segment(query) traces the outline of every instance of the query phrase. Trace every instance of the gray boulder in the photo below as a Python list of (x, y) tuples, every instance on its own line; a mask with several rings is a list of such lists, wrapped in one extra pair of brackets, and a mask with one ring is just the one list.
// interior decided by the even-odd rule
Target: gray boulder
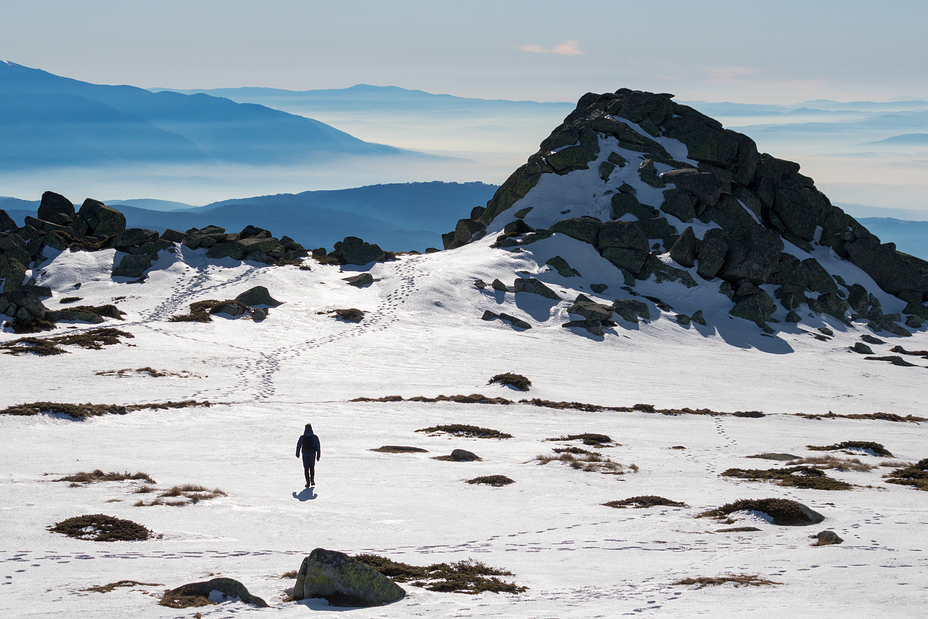
[(120, 211), (105, 205), (100, 201), (88, 198), (83, 203), (77, 214), (74, 225), (79, 235), (91, 236), (99, 238), (104, 238), (117, 235), (126, 229), (126, 218)]
[(218, 242), (209, 247), (207, 253), (207, 257), (215, 259), (219, 259), (229, 257), (235, 260), (240, 260), (245, 255), (238, 243), (225, 241), (226, 242)]
[(118, 276), (134, 278), (140, 278), (144, 273), (144, 271), (151, 267), (152, 260), (148, 255), (142, 254), (133, 255), (129, 254), (123, 256), (118, 265), (115, 266), (112, 271), (112, 276), (116, 277)]
[(615, 313), (619, 314), (625, 320), (632, 323), (637, 323), (639, 317), (646, 320), (650, 317), (648, 305), (643, 302), (631, 299), (616, 299), (612, 306)]
[(572, 218), (560, 221), (551, 226), (549, 230), (555, 233), (561, 233), (592, 245), (596, 245), (599, 231), (602, 226), (602, 222), (596, 218), (588, 216), (577, 218)]
[(515, 279), (514, 286), (514, 290), (516, 294), (522, 292), (536, 294), (543, 297), (554, 300), (560, 300), (560, 297), (552, 290), (540, 281), (534, 278)]
[(696, 237), (692, 227), (687, 227), (670, 248), (670, 255), (673, 260), (679, 264), (687, 268), (694, 266), (697, 255), (699, 242)]
[(372, 262), (385, 260), (385, 253), (378, 245), (367, 243), (357, 237), (350, 236), (341, 241), (335, 243), (333, 252), (340, 262), (344, 264), (365, 265)]
[(372, 284), (374, 280), (373, 276), (369, 273), (363, 273), (342, 279), (349, 285), (359, 288)]
[(696, 217), (696, 206), (697, 200), (696, 196), (689, 192), (679, 188), (675, 187), (664, 191), (664, 200), (660, 207), (661, 211), (674, 216), (684, 222), (690, 221)]
[(620, 221), (608, 221), (601, 227), (597, 242), (597, 246), (602, 256), (617, 266), (635, 274), (639, 274), (649, 253), (648, 239), (639, 227), (634, 222)]
[(119, 251), (127, 251), (132, 247), (137, 247), (158, 240), (160, 236), (157, 231), (138, 228), (129, 228), (116, 235), (111, 244)]
[(267, 288), (263, 286), (256, 286), (236, 296), (235, 300), (250, 307), (261, 306), (277, 307), (283, 303), (271, 297)]
[(0, 232), (4, 232), (13, 231), (18, 227), (15, 222), (8, 214), (4, 209), (0, 209)]
[(458, 462), (468, 462), (481, 460), (478, 456), (472, 452), (466, 450), (460, 449), (454, 449), (450, 456), (451, 460)]
[(47, 191), (43, 193), (37, 213), (38, 220), (39, 219), (63, 226), (69, 226), (74, 222), (76, 215), (73, 203), (65, 197), (53, 192)]
[(343, 553), (317, 548), (308, 557), (304, 558), (298, 573), (293, 595), (294, 600), (301, 600), (311, 598), (325, 598), (332, 606), (355, 607), (380, 606), (398, 601), (405, 596), (405, 591), (389, 578)]
[(27, 267), (15, 257), (7, 253), (0, 254), (0, 292), (9, 292), (19, 290), (24, 283)]
[(695, 196), (699, 202), (708, 206), (714, 206), (718, 201), (721, 195), (722, 185), (715, 174), (691, 168), (684, 168), (665, 172), (660, 179), (666, 183), (672, 183), (679, 189), (685, 190)]

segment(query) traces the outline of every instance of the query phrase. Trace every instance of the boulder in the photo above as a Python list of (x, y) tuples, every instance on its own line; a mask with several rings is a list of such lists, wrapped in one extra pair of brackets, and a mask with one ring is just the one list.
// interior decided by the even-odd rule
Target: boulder
[(640, 165), (638, 170), (641, 180), (652, 187), (659, 188), (664, 188), (666, 185), (658, 174), (653, 159), (645, 159)]
[(245, 254), (237, 242), (218, 242), (209, 247), (207, 254), (207, 258), (219, 259), (228, 257), (234, 260), (241, 260)]
[(898, 294), (904, 291), (914, 291), (923, 295), (928, 294), (928, 263), (917, 258), (897, 252), (893, 243), (881, 244), (875, 236), (844, 244), (851, 261), (866, 272), (883, 290), (891, 294)]
[(534, 278), (520, 278), (515, 280), (514, 285), (514, 292), (518, 293), (522, 292), (535, 294), (553, 300), (560, 300), (560, 296), (540, 281)]
[(844, 540), (837, 535), (834, 531), (828, 530), (824, 530), (809, 538), (817, 540), (816, 543), (812, 544), (814, 546), (837, 545), (842, 544)]
[(614, 312), (618, 314), (624, 319), (629, 322), (637, 324), (638, 318), (649, 319), (650, 315), (648, 306), (643, 302), (631, 299), (616, 299), (612, 305)]
[(674, 187), (664, 191), (664, 199), (660, 207), (660, 210), (679, 219), (684, 222), (690, 221), (697, 216), (695, 208), (697, 203), (697, 197), (690, 192), (679, 188)]
[(717, 275), (723, 279), (733, 282), (743, 279), (748, 279), (753, 283), (758, 284), (766, 282), (775, 270), (779, 263), (780, 254), (784, 248), (783, 240), (775, 231), (767, 228), (755, 227), (743, 238), (730, 240), (723, 265)]
[(235, 300), (248, 306), (253, 307), (260, 306), (277, 307), (283, 303), (276, 300), (269, 294), (268, 288), (262, 286), (256, 286), (236, 296)]
[(573, 304), (567, 308), (568, 313), (576, 314), (582, 316), (587, 319), (596, 320), (601, 322), (611, 320), (614, 309), (613, 307), (595, 302), (584, 295), (579, 294)]
[(595, 246), (597, 241), (599, 231), (603, 224), (599, 219), (588, 216), (577, 218), (572, 218), (559, 221), (550, 227), (549, 230), (555, 233), (561, 233), (576, 239)]
[(640, 272), (649, 253), (648, 239), (638, 226), (633, 222), (615, 220), (604, 223), (600, 230), (597, 241), (597, 247), (602, 256), (617, 266), (635, 274)]
[(135, 255), (127, 254), (120, 261), (112, 270), (112, 276), (116, 277), (121, 276), (121, 277), (140, 278), (144, 273), (144, 271), (151, 267), (152, 260), (148, 255), (142, 254)]
[(167, 229), (161, 234), (160, 238), (169, 242), (174, 243), (179, 243), (183, 242), (185, 235), (184, 233), (171, 229)]
[(687, 268), (693, 267), (695, 263), (699, 243), (696, 237), (692, 227), (687, 227), (670, 248), (670, 255), (673, 260), (679, 264)]
[(710, 172), (689, 168), (667, 171), (661, 175), (661, 180), (666, 183), (673, 183), (676, 187), (692, 194), (701, 203), (711, 207), (717, 203), (721, 195), (722, 185), (716, 175)]
[[(186, 584), (165, 593), (160, 604), (174, 608), (183, 608), (188, 606), (204, 604), (208, 602), (216, 603), (238, 599), (245, 603), (261, 608), (265, 608), (269, 606), (262, 598), (252, 595), (242, 583), (236, 580), (228, 578), (217, 578), (207, 581)], [(197, 603), (196, 597), (206, 601)]]
[(37, 293), (33, 290), (15, 290), (0, 292), (0, 308), (2, 308), (2, 313), (13, 318), (29, 319), (31, 318), (44, 320), (49, 312), (42, 302)]
[(342, 279), (349, 285), (359, 288), (372, 284), (374, 280), (373, 276), (369, 273), (363, 273)]
[(77, 214), (74, 226), (79, 234), (83, 236), (90, 236), (98, 238), (104, 238), (117, 235), (126, 229), (126, 217), (119, 211), (105, 205), (100, 201), (88, 198), (83, 203)]
[(560, 256), (554, 256), (545, 262), (545, 264), (553, 268), (563, 277), (571, 277), (580, 276), (579, 272), (572, 268), (566, 260)]
[(7, 232), (16, 230), (18, 226), (17, 226), (15, 221), (11, 218), (5, 210), (0, 209), (0, 232)]
[(368, 243), (357, 237), (350, 236), (341, 241), (335, 243), (333, 252), (342, 264), (365, 265), (372, 262), (385, 260), (385, 252), (377, 245)]
[(37, 213), (37, 217), (42, 220), (63, 226), (69, 226), (74, 222), (76, 215), (73, 203), (65, 197), (53, 192), (47, 191), (43, 193)]
[(492, 281), (491, 286), (494, 290), (502, 292), (508, 292), (508, 288), (502, 281), (497, 278)]
[(454, 449), (450, 455), (451, 460), (458, 462), (468, 462), (481, 460), (478, 456), (472, 452), (466, 450), (460, 449)]
[(110, 244), (118, 250), (126, 252), (131, 247), (137, 247), (150, 242), (157, 241), (160, 236), (157, 231), (137, 228), (128, 228), (117, 234)]
[(631, 214), (638, 219), (653, 218), (657, 212), (650, 207), (641, 204), (633, 193), (620, 192), (612, 196), (611, 200), (612, 210), (612, 219), (618, 219), (627, 214)]
[(25, 279), (27, 269), (26, 265), (21, 262), (11, 252), (0, 254), (0, 292), (9, 292), (19, 290), (23, 284)]
[(398, 601), (405, 596), (405, 591), (390, 579), (382, 574), (341, 552), (316, 548), (308, 557), (304, 558), (299, 570), (293, 594), (294, 601), (312, 598), (325, 598), (331, 606), (363, 607), (380, 606)]

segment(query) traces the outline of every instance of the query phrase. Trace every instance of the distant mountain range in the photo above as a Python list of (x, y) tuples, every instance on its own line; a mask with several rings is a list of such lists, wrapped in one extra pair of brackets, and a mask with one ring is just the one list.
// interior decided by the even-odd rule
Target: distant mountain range
[[(307, 247), (331, 247), (347, 236), (357, 236), (393, 251), (419, 250), (442, 246), (441, 234), (454, 228), (456, 220), (475, 206), (484, 206), (498, 187), (482, 183), (452, 183), (432, 182), (378, 185), (333, 191), (310, 191), (297, 194), (283, 194), (228, 200), (201, 207), (189, 207), (183, 210), (149, 210), (138, 206), (157, 201), (133, 200), (106, 202), (125, 214), (128, 226), (163, 231), (168, 228), (181, 231), (213, 225), (221, 226), (232, 232), (251, 224), (268, 229), (278, 236), (287, 235)], [(26, 215), (35, 216), (38, 203), (10, 198), (0, 198), (0, 206), (21, 226)], [(171, 203), (175, 208), (187, 205)]]
[(228, 99), (201, 94), (190, 95), (173, 92), (154, 92), (130, 86), (107, 86), (90, 84), (0, 60), (0, 166), (21, 169), (61, 166), (92, 166), (109, 163), (162, 162), (176, 163), (221, 161), (255, 165), (288, 164), (340, 155), (394, 156), (414, 154), (389, 146), (365, 142), (321, 122), (258, 105), (236, 103)]

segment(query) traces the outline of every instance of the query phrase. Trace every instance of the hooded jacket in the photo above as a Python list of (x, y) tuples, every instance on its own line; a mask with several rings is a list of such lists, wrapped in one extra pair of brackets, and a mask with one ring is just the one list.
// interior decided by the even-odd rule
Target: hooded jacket
[(299, 437), (296, 449), (296, 456), (300, 456), (302, 450), (302, 456), (304, 461), (311, 462), (314, 460), (319, 460), (321, 456), (321, 447), (319, 439), (311, 430), (305, 430), (303, 435)]

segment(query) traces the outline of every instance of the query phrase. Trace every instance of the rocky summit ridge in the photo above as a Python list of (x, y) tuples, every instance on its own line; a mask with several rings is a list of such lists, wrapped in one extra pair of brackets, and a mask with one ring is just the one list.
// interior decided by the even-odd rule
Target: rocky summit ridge
[[(614, 93), (583, 95), (572, 113), (541, 144), (539, 149), (501, 185), (486, 207), (478, 207), (443, 238), (445, 249), (454, 249), (491, 234), (496, 247), (514, 251), (564, 235), (595, 248), (606, 268), (620, 270), (628, 293), (640, 281), (672, 282), (687, 287), (712, 286), (731, 300), (730, 315), (750, 320), (771, 334), (770, 322), (803, 322), (803, 316), (827, 314), (845, 323), (863, 319), (873, 330), (905, 335), (928, 319), (928, 262), (896, 250), (893, 243), (883, 243), (856, 220), (831, 202), (794, 163), (759, 152), (754, 141), (692, 108), (673, 101), (673, 95), (619, 89)], [(901, 300), (901, 312), (885, 313), (875, 293), (879, 289)], [(592, 304), (614, 312), (582, 294), (569, 312), (585, 316)], [(570, 275), (569, 255), (547, 263), (562, 275)]]

